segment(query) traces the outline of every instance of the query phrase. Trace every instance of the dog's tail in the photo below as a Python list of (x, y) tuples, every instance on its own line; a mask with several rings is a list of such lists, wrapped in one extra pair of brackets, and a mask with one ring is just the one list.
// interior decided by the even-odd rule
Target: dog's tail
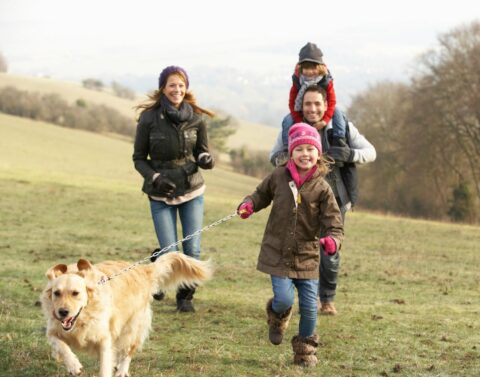
[(166, 254), (159, 258), (152, 264), (148, 265), (151, 269), (154, 280), (156, 286), (153, 287), (154, 291), (163, 290), (176, 289), (182, 286), (197, 286), (210, 279), (213, 273), (213, 269), (210, 262), (200, 261), (177, 252), (172, 252)]

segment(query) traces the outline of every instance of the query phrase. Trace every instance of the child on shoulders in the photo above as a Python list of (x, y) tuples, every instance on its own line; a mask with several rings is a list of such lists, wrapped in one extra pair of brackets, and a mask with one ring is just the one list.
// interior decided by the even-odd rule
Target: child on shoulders
[(313, 85), (317, 85), (323, 88), (327, 93), (327, 109), (322, 120), (319, 122), (322, 124), (315, 125), (317, 129), (321, 129), (332, 120), (333, 135), (332, 146), (346, 146), (346, 121), (344, 115), (336, 106), (336, 96), (333, 84), (333, 78), (323, 60), (323, 53), (315, 44), (309, 42), (299, 51), (299, 59), (292, 77), (292, 86), (290, 90), (289, 101), (290, 114), (285, 117), (282, 123), (282, 140), (284, 145), (288, 144), (288, 129), (295, 123), (303, 122), (302, 106), (303, 96), (307, 88)]

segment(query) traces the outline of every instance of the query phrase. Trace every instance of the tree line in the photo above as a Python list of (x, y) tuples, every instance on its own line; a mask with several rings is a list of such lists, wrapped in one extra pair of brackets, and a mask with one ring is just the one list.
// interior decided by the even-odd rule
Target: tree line
[[(136, 98), (135, 92), (131, 89), (115, 81), (111, 81), (111, 89), (114, 95), (118, 97), (132, 100)], [(93, 78), (89, 78), (82, 80), (82, 84), (85, 88), (98, 91), (102, 91), (105, 89), (105, 85), (101, 80)]]
[(43, 94), (16, 89), (15, 87), (8, 86), (0, 89), (0, 111), (9, 114), (52, 123), (64, 127), (80, 129), (96, 132), (110, 132), (133, 137), (135, 133), (135, 129), (132, 120), (120, 113), (116, 110), (107, 106), (88, 103), (82, 99), (78, 99), (74, 104), (70, 104), (59, 95), (54, 93), (47, 94)]
[(376, 162), (361, 169), (361, 204), (366, 208), (417, 217), (469, 222), (479, 222), (480, 218), (480, 21), (475, 21), (456, 28), (438, 37), (438, 46), (427, 51), (418, 58), (415, 72), (407, 84), (384, 81), (376, 84), (356, 96), (348, 110), (349, 116), (375, 146), (378, 154)]

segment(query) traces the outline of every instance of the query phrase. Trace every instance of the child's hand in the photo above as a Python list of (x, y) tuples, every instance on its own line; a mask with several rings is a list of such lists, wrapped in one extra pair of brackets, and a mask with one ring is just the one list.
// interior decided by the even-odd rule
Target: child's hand
[(332, 237), (328, 236), (327, 237), (321, 238), (319, 241), (320, 245), (323, 247), (325, 255), (333, 255), (337, 252), (337, 248), (335, 240)]
[(246, 219), (252, 215), (254, 211), (253, 203), (249, 200), (243, 202), (239, 205), (237, 209), (237, 213), (239, 214), (242, 219)]
[(318, 130), (321, 130), (322, 129), (327, 125), (325, 121), (323, 120), (321, 120), (317, 122), (312, 125)]

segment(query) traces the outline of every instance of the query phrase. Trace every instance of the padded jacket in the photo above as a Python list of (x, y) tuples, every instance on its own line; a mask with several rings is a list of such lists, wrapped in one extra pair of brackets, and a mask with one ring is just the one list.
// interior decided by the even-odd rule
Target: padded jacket
[(280, 166), (264, 179), (253, 194), (247, 197), (253, 202), (255, 213), (273, 203), (262, 241), (261, 250), (258, 258), (257, 269), (268, 274), (300, 279), (318, 279), (320, 256), (319, 237), (330, 236), (334, 238), (339, 250), (343, 237), (343, 225), (340, 211), (330, 186), (317, 170), (312, 179), (304, 183), (301, 188), (297, 190), (289, 172), (285, 166)]
[(154, 173), (158, 173), (170, 179), (177, 185), (173, 197), (181, 196), (199, 188), (205, 183), (196, 163), (200, 154), (209, 153), (206, 122), (203, 115), (195, 113), (190, 120), (177, 125), (168, 118), (160, 108), (144, 111), (141, 115), (137, 126), (133, 157), (136, 170), (143, 176), (144, 180), (142, 191), (151, 196), (163, 197), (167, 194), (159, 191), (153, 187), (152, 181)]

